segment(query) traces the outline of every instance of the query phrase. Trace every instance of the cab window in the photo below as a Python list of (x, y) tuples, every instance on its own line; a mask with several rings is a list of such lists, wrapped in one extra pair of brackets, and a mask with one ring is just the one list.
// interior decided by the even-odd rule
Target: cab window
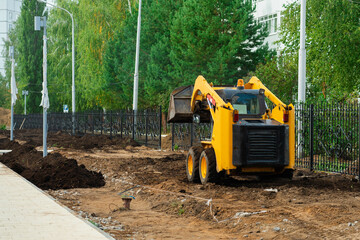
[(234, 109), (238, 110), (239, 114), (247, 114), (256, 115), (260, 114), (260, 106), (258, 98), (258, 95), (242, 93), (232, 97), (232, 101), (231, 102), (234, 108)]

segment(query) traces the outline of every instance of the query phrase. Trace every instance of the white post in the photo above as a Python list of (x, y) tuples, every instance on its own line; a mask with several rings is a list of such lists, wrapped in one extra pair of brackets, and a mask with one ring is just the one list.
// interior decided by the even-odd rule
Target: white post
[(72, 133), (75, 134), (75, 114), (76, 110), (75, 101), (75, 52), (74, 35), (74, 22), (73, 15), (69, 13), (71, 17), (72, 21), (72, 124), (73, 130), (72, 128)]
[(306, 50), (305, 46), (306, 30), (305, 31), (306, 25), (305, 27), (306, 19), (306, 0), (301, 0), (301, 7), (300, 28), (300, 42), (299, 57), (298, 78), (298, 102), (305, 102), (306, 82)]
[(43, 157), (47, 157), (47, 110), (49, 107), (49, 103), (47, 87), (47, 41), (46, 22), (46, 18), (44, 15), (43, 17), (35, 16), (35, 21), (34, 28), (35, 26), (35, 31), (39, 31), (42, 27), (44, 28), (43, 41), (43, 83), (42, 98), (40, 106), (44, 107), (43, 108)]
[(76, 101), (75, 92), (75, 53), (74, 34), (74, 19), (72, 13), (71, 13), (67, 10), (63, 8), (43, 0), (39, 0), (37, 1), (42, 2), (51, 6), (62, 10), (66, 12), (70, 15), (72, 22), (72, 124), (73, 130), (72, 128), (73, 135), (75, 132), (75, 120), (76, 104), (75, 99)]
[(25, 99), (24, 110), (24, 115), (26, 115), (26, 99), (27, 95), (25, 95)]
[(12, 46), (10, 46), (9, 53), (10, 51), (11, 61), (11, 124), (10, 129), (10, 140), (13, 141), (13, 137), (14, 119), (14, 104), (15, 104), (13, 100), (13, 95), (15, 92), (13, 88), (17, 86), (13, 86), (14, 70), (14, 66), (15, 62), (14, 57), (14, 47)]
[(24, 115), (26, 115), (27, 114), (26, 109), (26, 100), (28, 93), (28, 91), (27, 90), (23, 90), (22, 93), (23, 96), (24, 94), (24, 102), (25, 100), (24, 105)]
[(10, 135), (10, 140), (13, 141), (13, 135), (14, 121), (14, 116), (13, 118), (14, 111), (14, 107), (11, 103), (11, 124), (10, 128), (11, 126)]
[[(298, 108), (301, 108), (301, 103), (305, 103), (306, 97), (306, 50), (305, 46), (306, 32), (306, 0), (301, 0), (300, 24), (300, 44), (299, 55), (298, 78)], [(301, 120), (299, 120), (298, 123), (298, 157), (302, 157), (303, 153), (303, 148), (302, 143), (303, 139), (302, 132), (303, 128), (303, 124)]]
[[(47, 41), (46, 22), (46, 17), (43, 17), (44, 25), (43, 24), (44, 29), (43, 46), (43, 90), (44, 92), (46, 87), (47, 89)], [(43, 109), (43, 157), (46, 157), (47, 155), (47, 107), (44, 106)]]
[(142, 2), (143, 1), (139, 0), (139, 10), (138, 14), (137, 31), (136, 49), (135, 66), (134, 82), (133, 95), (133, 108), (135, 116), (136, 116), (137, 111), (138, 107), (138, 79), (139, 71), (138, 73), (139, 63), (139, 56), (140, 40), (141, 22), (141, 6)]

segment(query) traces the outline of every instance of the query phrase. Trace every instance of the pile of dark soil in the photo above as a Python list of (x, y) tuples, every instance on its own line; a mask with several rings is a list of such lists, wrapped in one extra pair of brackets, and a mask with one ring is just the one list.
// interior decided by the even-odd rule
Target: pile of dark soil
[[(105, 146), (115, 146), (121, 149), (127, 146), (141, 146), (137, 142), (132, 139), (128, 138), (112, 137), (104, 135), (92, 135), (88, 134), (81, 136), (73, 136), (68, 133), (59, 131), (57, 132), (49, 132), (48, 135), (47, 143), (49, 147), (58, 147), (78, 149), (86, 149), (101, 148)], [(14, 131), (15, 139), (19, 140), (26, 141), (30, 144), (36, 146), (42, 146), (43, 142), (42, 136), (42, 129), (25, 129)], [(0, 134), (9, 137), (10, 135), (10, 130), (0, 130)]]
[(34, 146), (28, 143), (21, 145), (15, 142), (12, 142), (8, 139), (0, 139), (0, 149), (10, 149), (14, 151), (0, 156), (0, 161), (37, 186), (43, 189), (58, 189), (79, 188), (100, 187), (105, 185), (105, 181), (101, 172), (88, 171), (83, 164), (79, 166), (76, 160), (72, 159), (68, 159), (57, 153), (50, 153), (47, 157), (43, 158), (42, 153), (35, 150)]

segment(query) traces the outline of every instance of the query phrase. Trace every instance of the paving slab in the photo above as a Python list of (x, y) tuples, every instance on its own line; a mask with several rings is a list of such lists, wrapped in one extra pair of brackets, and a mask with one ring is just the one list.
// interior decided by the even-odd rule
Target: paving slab
[(0, 240), (16, 240), (20, 239), (33, 240), (40, 240), (45, 239), (60, 240), (91, 240), (114, 239), (107, 234), (94, 226), (90, 223), (72, 214), (70, 210), (56, 203), (53, 198), (48, 195), (31, 183), (1, 163), (0, 164)]

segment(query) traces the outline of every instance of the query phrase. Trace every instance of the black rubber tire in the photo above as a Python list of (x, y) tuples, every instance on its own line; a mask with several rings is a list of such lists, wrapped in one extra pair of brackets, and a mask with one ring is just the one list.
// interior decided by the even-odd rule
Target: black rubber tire
[[(218, 179), (219, 175), (216, 169), (216, 158), (215, 153), (213, 148), (209, 148), (204, 150), (201, 154), (199, 161), (199, 174), (200, 180), (202, 184), (205, 184), (209, 182), (216, 182)], [(203, 173), (202, 169), (202, 161), (206, 161), (204, 163), (206, 167), (206, 171), (205, 168)]]
[(279, 176), (282, 178), (286, 178), (290, 180), (294, 179), (293, 178), (294, 170), (290, 169), (285, 169), (285, 171)]
[[(192, 147), (190, 148), (187, 156), (185, 162), (186, 160), (186, 172), (188, 181), (193, 182), (199, 182), (199, 161), (201, 153), (203, 149), (201, 146), (197, 146), (199, 147)], [(189, 166), (189, 157), (193, 158), (192, 159), (192, 166), (193, 167)], [(189, 168), (191, 168), (191, 174), (190, 172)]]

